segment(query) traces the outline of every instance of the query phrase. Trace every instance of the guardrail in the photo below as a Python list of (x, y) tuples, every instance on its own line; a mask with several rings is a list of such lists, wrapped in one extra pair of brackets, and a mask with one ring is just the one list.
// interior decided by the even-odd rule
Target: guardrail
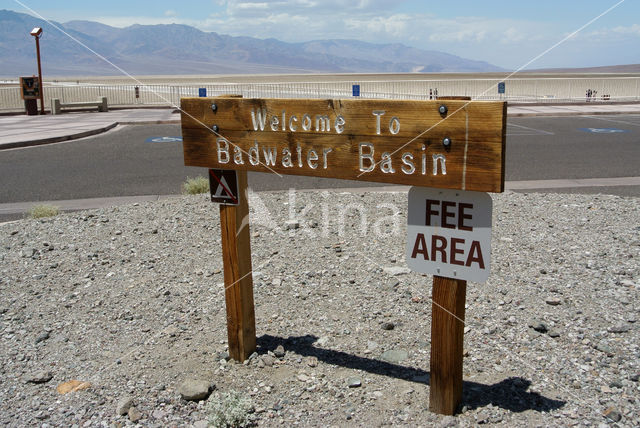
[[(548, 103), (571, 102), (617, 102), (640, 101), (640, 77), (609, 77), (605, 78), (523, 78), (506, 80), (505, 94), (498, 94), (498, 81), (494, 79), (399, 80), (383, 81), (289, 82), (267, 83), (205, 83), (197, 85), (154, 84), (148, 85), (77, 84), (71, 83), (44, 86), (45, 106), (50, 106), (51, 98), (58, 98), (63, 103), (83, 102), (107, 96), (110, 105), (117, 106), (157, 105), (177, 106), (181, 97), (198, 97), (200, 88), (206, 88), (208, 96), (227, 94), (240, 94), (245, 97), (278, 98), (349, 98), (353, 96), (353, 85), (360, 85), (360, 98), (405, 99), (427, 100), (442, 96), (468, 96), (475, 100), (506, 100), (513, 103), (530, 102)], [(24, 105), (17, 86), (0, 87), (0, 111), (24, 110)]]

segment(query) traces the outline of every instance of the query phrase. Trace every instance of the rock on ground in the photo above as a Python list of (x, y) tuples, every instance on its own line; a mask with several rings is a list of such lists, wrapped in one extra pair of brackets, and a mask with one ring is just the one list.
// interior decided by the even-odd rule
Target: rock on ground
[(210, 382), (203, 380), (199, 380), (189, 379), (182, 382), (178, 388), (178, 392), (182, 397), (184, 399), (190, 401), (198, 401), (206, 399), (209, 395), (212, 389)]

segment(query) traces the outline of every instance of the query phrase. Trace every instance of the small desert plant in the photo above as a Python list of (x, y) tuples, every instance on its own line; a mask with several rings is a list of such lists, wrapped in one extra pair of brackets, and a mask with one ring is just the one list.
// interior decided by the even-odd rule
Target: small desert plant
[(31, 208), (29, 212), (29, 216), (35, 219), (55, 216), (59, 214), (59, 208), (55, 206), (44, 204), (40, 204), (42, 205), (37, 205)]
[(215, 393), (208, 399), (209, 425), (216, 428), (233, 428), (246, 427), (251, 421), (250, 415), (253, 411), (253, 407), (249, 398), (236, 391), (231, 391), (224, 393)]
[(199, 177), (191, 178), (187, 177), (187, 181), (182, 184), (182, 190), (183, 194), (189, 194), (189, 195), (205, 193), (209, 192), (209, 181), (206, 177), (198, 176)]

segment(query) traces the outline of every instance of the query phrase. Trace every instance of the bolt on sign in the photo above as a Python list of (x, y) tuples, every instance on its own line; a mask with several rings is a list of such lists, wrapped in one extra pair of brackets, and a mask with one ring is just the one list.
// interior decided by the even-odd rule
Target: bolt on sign
[(427, 101), (379, 100), (254, 99), (234, 98), (187, 98), (181, 100), (185, 165), (212, 168), (267, 172), (287, 174), (489, 192), (502, 192), (504, 185), (504, 156), (506, 104), (502, 102)]
[(502, 192), (504, 188), (506, 102), (473, 102), (456, 99), (416, 101), (353, 99), (245, 99), (240, 97), (225, 96), (213, 98), (187, 98), (181, 100), (184, 165), (210, 168), (212, 200), (220, 202), (222, 254), (224, 269), (229, 355), (243, 362), (256, 348), (246, 172), (253, 171), (411, 185), (410, 198), (407, 256), (409, 266), (420, 272), (434, 273), (431, 336), (430, 385), (429, 408), (436, 413), (453, 414), (460, 403), (462, 395), (462, 360), (466, 279), (483, 280), (489, 273), (491, 209), (491, 198), (482, 192)]

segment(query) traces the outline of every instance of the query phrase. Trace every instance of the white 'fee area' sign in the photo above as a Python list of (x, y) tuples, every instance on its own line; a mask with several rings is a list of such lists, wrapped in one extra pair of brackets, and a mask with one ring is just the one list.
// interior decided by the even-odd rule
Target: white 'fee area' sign
[(406, 258), (408, 266), (414, 271), (456, 279), (485, 282), (490, 272), (491, 245), (492, 199), (487, 193), (422, 187), (412, 187), (409, 192)]

